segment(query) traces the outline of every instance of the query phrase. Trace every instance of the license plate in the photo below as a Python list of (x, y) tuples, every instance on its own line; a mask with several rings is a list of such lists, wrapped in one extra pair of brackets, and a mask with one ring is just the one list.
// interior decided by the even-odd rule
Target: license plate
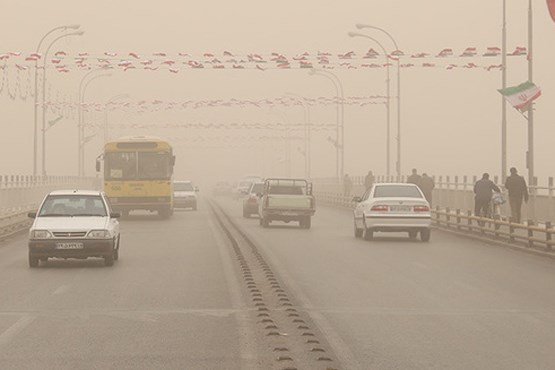
[(410, 212), (412, 209), (412, 207), (410, 206), (391, 206), (391, 211), (396, 212)]
[(83, 243), (57, 243), (56, 245), (56, 249), (83, 249), (84, 247)]

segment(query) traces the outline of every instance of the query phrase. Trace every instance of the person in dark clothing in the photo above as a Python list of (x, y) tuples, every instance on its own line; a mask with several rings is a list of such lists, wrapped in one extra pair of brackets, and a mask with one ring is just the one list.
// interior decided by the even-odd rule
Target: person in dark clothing
[(520, 223), (521, 219), (521, 213), (522, 201), (528, 202), (529, 195), (527, 186), (526, 182), (522, 176), (518, 175), (517, 169), (513, 166), (510, 170), (510, 176), (506, 180), (505, 184), (505, 188), (508, 190), (509, 202), (511, 210), (511, 218), (513, 222)]
[(489, 173), (484, 173), (481, 179), (474, 184), (475, 202), (475, 215), (489, 217), (489, 203), (491, 200), (494, 191), (499, 193), (500, 189), (489, 179)]
[(418, 185), (423, 193), (430, 206), (432, 206), (432, 192), (435, 186), (435, 184), (432, 178), (425, 173), (423, 173)]
[(368, 190), (372, 187), (375, 181), (375, 178), (372, 172), (373, 171), (368, 171), (368, 173), (366, 176), (364, 181), (365, 189)]
[(408, 177), (407, 182), (408, 183), (419, 185), (421, 178), (420, 174), (419, 176), (416, 169), (412, 169), (412, 174)]

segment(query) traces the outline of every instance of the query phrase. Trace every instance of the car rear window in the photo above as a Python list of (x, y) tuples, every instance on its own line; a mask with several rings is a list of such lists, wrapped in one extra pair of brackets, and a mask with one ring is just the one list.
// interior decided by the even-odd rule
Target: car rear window
[(190, 183), (174, 183), (174, 191), (194, 191), (193, 185)]
[(422, 198), (421, 194), (417, 187), (413, 186), (405, 185), (385, 185), (383, 186), (376, 186), (373, 196), (375, 198)]

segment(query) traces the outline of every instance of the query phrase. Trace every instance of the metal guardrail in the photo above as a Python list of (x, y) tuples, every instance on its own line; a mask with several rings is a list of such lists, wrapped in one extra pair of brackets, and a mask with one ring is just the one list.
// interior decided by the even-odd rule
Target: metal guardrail
[(0, 241), (15, 235), (29, 229), (33, 221), (27, 217), (27, 213), (32, 209), (28, 209), (26, 210), (20, 210), (20, 211), (5, 215), (0, 217)]
[[(522, 247), (532, 250), (536, 250), (551, 253), (555, 245), (555, 229), (550, 221), (539, 223), (529, 219), (526, 223), (514, 223), (502, 218), (498, 216), (494, 218), (486, 218), (473, 215), (471, 211), (464, 212), (459, 209), (453, 211), (448, 208), (443, 209), (436, 207), (432, 212), (432, 221), (434, 226), (442, 229), (480, 238), (481, 239), (502, 243), (517, 247)], [(330, 192), (315, 192), (317, 203), (339, 208), (354, 209), (356, 203), (352, 202), (352, 197)]]

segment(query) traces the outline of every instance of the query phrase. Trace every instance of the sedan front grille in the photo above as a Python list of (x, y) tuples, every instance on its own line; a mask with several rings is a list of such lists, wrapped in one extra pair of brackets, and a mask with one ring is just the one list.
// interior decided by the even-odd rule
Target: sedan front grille
[(54, 237), (65, 238), (80, 238), (85, 237), (86, 233), (85, 231), (81, 231), (77, 232), (53, 232)]

